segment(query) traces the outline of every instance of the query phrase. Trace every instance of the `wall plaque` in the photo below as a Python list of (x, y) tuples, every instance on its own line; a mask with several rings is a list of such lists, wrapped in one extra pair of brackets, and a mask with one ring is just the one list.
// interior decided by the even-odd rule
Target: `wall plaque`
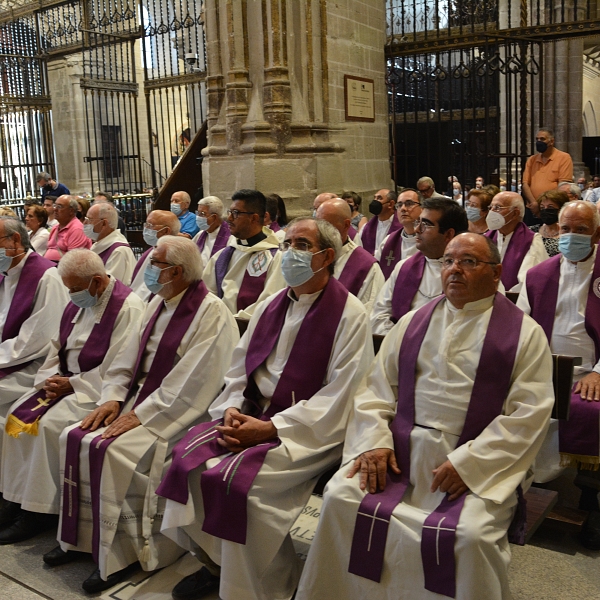
[(347, 75), (344, 78), (345, 104), (345, 121), (360, 121), (375, 122), (374, 99), (374, 80)]

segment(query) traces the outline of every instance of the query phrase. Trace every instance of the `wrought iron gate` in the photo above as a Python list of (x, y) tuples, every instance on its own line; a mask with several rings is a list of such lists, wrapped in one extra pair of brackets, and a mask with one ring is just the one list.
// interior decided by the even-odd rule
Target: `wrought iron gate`
[(429, 175), (437, 182), (440, 191), (446, 190), (448, 177), (454, 175), (465, 185), (473, 187), (477, 175), (489, 180), (506, 179), (508, 189), (520, 181), (526, 158), (534, 152), (535, 131), (544, 124), (544, 59), (557, 39), (594, 34), (600, 25), (595, 1), (509, 0), (388, 0), (387, 78), (390, 118), (391, 169), (393, 178), (399, 186), (414, 186), (418, 176)]

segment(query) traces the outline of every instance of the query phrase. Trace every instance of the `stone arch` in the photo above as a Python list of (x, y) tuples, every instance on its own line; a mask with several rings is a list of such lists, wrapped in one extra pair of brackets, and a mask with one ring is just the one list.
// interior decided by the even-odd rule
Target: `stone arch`
[(594, 108), (592, 102), (588, 101), (584, 107), (583, 116), (583, 137), (598, 136), (598, 131), (596, 117)]

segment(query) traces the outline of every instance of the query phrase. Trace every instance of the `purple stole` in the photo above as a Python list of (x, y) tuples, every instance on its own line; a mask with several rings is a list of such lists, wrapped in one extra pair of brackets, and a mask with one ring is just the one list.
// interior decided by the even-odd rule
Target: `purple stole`
[[(223, 221), (217, 234), (211, 253), (211, 257), (217, 252), (227, 246), (227, 243), (231, 234), (229, 226), (227, 222)], [(202, 231), (196, 243), (201, 253), (205, 246), (208, 235), (207, 231)]]
[[(228, 455), (214, 467), (203, 472), (201, 476), (201, 487), (205, 514), (203, 530), (211, 535), (242, 544), (246, 543), (247, 517), (247, 497), (253, 482), (265, 459), (268, 450), (281, 444), (279, 439), (248, 448), (237, 454), (230, 454), (216, 442), (220, 435), (214, 427), (224, 422), (220, 419), (193, 427), (174, 448), (172, 464), (156, 493), (183, 504), (188, 500), (188, 474), (210, 459), (227, 453)], [(328, 284), (309, 310), (303, 321), (268, 408), (259, 418), (264, 421), (302, 400), (309, 401), (323, 386), (335, 338), (348, 296), (348, 290), (331, 276)], [(249, 343), (245, 361), (247, 384), (244, 394), (246, 401), (241, 412), (259, 414), (263, 411), (259, 404), (260, 394), (253, 377), (254, 371), (264, 363), (276, 346), (291, 301), (287, 288), (280, 292), (261, 315)], [(314, 331), (319, 331), (319, 344), (314, 343)]]
[[(247, 267), (237, 297), (237, 310), (239, 311), (244, 309), (256, 302), (264, 289), (268, 269), (260, 275), (256, 277), (249, 275)], [(218, 297), (222, 299), (223, 295), (222, 284), (228, 269), (231, 258), (236, 249), (234, 246), (227, 246), (220, 254), (215, 263), (215, 273), (217, 292)], [(276, 247), (269, 249), (273, 258), (277, 251)]]
[[(122, 247), (130, 247), (129, 243), (120, 242), (116, 242), (108, 248), (102, 252), (98, 254), (101, 259), (105, 265), (112, 254), (117, 248)], [(136, 266), (137, 269), (137, 263)]]
[(352, 295), (357, 296), (365, 280), (373, 265), (377, 262), (374, 257), (358, 245), (351, 253), (338, 279)]
[(142, 254), (140, 258), (137, 262), (132, 275), (132, 283), (136, 277), (142, 266), (146, 258), (155, 248), (156, 247), (150, 247)]
[[(522, 263), (532, 244), (535, 235), (522, 221), (514, 231), (507, 248), (502, 263), (502, 271), (501, 280), (507, 292), (518, 283), (518, 273)], [(484, 235), (496, 243), (498, 238), (498, 230), (493, 230), (485, 233)]]
[[(95, 324), (78, 357), (80, 373), (89, 372), (101, 364), (109, 348), (114, 325), (122, 307), (132, 290), (116, 279), (115, 285), (100, 322)], [(33, 395), (8, 415), (5, 427), (6, 432), (13, 437), (18, 437), (19, 433), (24, 432), (33, 435), (38, 435), (38, 422), (49, 409), (65, 397), (60, 396), (50, 400), (45, 398), (46, 392), (42, 389)], [(67, 366), (66, 348), (68, 338), (74, 327), (73, 319), (81, 309), (70, 302), (64, 310), (61, 320), (59, 332), (59, 340), (61, 345), (58, 353), (61, 376), (71, 376)]]
[(272, 221), (269, 226), (270, 229), (275, 233), (279, 231), (280, 231), (281, 227), (279, 225), (276, 221)]
[(423, 276), (426, 262), (426, 258), (421, 252), (417, 252), (404, 263), (398, 274), (394, 288), (392, 299), (392, 315), (391, 320), (395, 323), (406, 314), (410, 311), (413, 299), (417, 293)]
[[(97, 562), (100, 536), (100, 486), (104, 456), (108, 447), (117, 437), (102, 439), (102, 435), (76, 427), (68, 433), (64, 474), (61, 540), (76, 547), (78, 536), (79, 499), (79, 459), (81, 443), (84, 437), (91, 433), (94, 437), (89, 448), (90, 482), (93, 523), (92, 548), (93, 559)], [(132, 408), (134, 409), (159, 387), (164, 379), (173, 368), (177, 350), (208, 292), (202, 281), (196, 281), (188, 287), (174, 313), (160, 341), (149, 372)], [(135, 395), (138, 387), (137, 383), (141, 374), (140, 369), (148, 341), (158, 318), (164, 307), (163, 300), (149, 321), (141, 337), (139, 349), (130, 385), (125, 402)]]
[[(434, 310), (444, 297), (433, 300), (418, 310), (413, 317), (403, 338), (399, 354), (398, 401), (395, 417), (391, 424), (396, 455), (401, 474), (397, 475), (388, 470), (386, 487), (383, 492), (365, 494), (358, 511), (353, 538), (349, 572), (379, 582), (383, 566), (387, 532), (393, 510), (401, 502), (410, 482), (410, 436), (415, 420), (415, 387), (418, 356)], [(489, 324), (485, 337), (462, 433), (457, 443), (457, 447), (475, 438), (499, 415), (509, 390), (518, 344), (523, 314), (515, 305), (500, 294), (496, 294)], [(455, 559), (454, 552), (456, 529), (467, 493), (450, 503), (447, 494), (440, 504), (425, 520), (422, 535), (421, 548), (426, 590), (455, 598)], [(506, 322), (513, 322), (514, 326), (507, 329)]]
[(353, 225), (350, 225), (348, 232), (348, 237), (352, 240), (354, 240), (358, 232), (354, 227)]
[(400, 229), (390, 234), (383, 248), (379, 262), (382, 271), (386, 280), (390, 277), (396, 265), (402, 258), (402, 235), (403, 229), (402, 225)]
[[(21, 271), (4, 325), (1, 338), (2, 342), (17, 337), (22, 325), (31, 315), (33, 311), (34, 301), (39, 282), (46, 271), (51, 268), (57, 266), (53, 262), (46, 259), (34, 252), (25, 258), (25, 263)], [(0, 369), (0, 379), (29, 365), (32, 361), (13, 366)], [(0, 286), (4, 280), (4, 276), (0, 274)]]
[[(378, 221), (378, 217), (376, 216), (367, 221), (361, 232), (361, 240), (363, 248), (371, 254), (374, 255), (376, 248), (376, 238)], [(394, 211), (392, 222), (387, 234), (390, 235), (402, 227), (397, 215), (396, 211)]]
[[(573, 393), (571, 398), (569, 420), (559, 422), (559, 450), (569, 461), (580, 466), (599, 465), (600, 436), (599, 431), (600, 403), (581, 399), (580, 393)], [(527, 294), (531, 310), (531, 316), (543, 329), (550, 344), (554, 324), (560, 276), (561, 255), (557, 255), (537, 265), (528, 271), (526, 281)], [(597, 284), (600, 274), (600, 252), (597, 252), (585, 309), (585, 329), (594, 343), (596, 361), (600, 356), (600, 299), (595, 293), (598, 289)]]

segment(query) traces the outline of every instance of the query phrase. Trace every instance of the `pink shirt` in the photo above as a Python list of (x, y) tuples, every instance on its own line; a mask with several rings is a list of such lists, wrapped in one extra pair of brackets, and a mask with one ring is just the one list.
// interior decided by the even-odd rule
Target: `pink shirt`
[(76, 248), (83, 248), (90, 249), (92, 245), (92, 240), (85, 235), (83, 231), (83, 224), (75, 217), (65, 226), (56, 225), (51, 229), (47, 250), (44, 257), (50, 260), (58, 262), (65, 253)]

